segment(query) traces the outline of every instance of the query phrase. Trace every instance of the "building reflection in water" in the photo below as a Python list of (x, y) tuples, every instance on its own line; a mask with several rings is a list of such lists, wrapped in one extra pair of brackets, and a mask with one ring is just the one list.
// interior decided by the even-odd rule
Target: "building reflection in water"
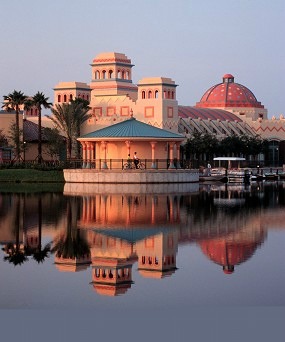
[[(236, 266), (249, 260), (266, 239), (269, 222), (268, 217), (279, 217), (279, 226), (284, 227), (284, 190), (271, 188), (269, 193), (264, 189), (254, 188), (249, 191), (243, 188), (233, 187), (205, 187), (198, 192), (187, 194), (99, 194), (78, 196), (49, 194), (29, 196), (15, 194), (2, 196), (0, 208), (0, 239), (7, 260), (16, 264), (21, 264), (36, 254), (41, 262), (52, 253), (58, 271), (74, 272), (91, 269), (91, 283), (97, 294), (113, 296), (123, 294), (133, 285), (133, 267), (136, 263), (139, 274), (144, 277), (158, 279), (173, 275), (177, 269), (176, 260), (179, 244), (196, 244), (210, 261), (221, 266), (226, 274), (231, 274)], [(51, 250), (42, 245), (42, 235), (51, 239)], [(283, 203), (272, 209), (271, 204), (277, 199)], [(15, 250), (19, 256), (15, 263)]]

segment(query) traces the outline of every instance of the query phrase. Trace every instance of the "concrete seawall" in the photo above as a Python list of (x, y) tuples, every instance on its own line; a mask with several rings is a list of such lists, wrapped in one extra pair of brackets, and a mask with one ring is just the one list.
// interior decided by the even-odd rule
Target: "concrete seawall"
[(176, 170), (128, 170), (124, 171), (120, 170), (105, 170), (83, 169), (64, 169), (64, 178), (66, 183), (89, 183), (112, 184), (139, 184), (150, 183), (154, 184), (173, 183), (192, 183), (199, 182), (199, 171), (195, 169), (187, 170), (182, 169)]

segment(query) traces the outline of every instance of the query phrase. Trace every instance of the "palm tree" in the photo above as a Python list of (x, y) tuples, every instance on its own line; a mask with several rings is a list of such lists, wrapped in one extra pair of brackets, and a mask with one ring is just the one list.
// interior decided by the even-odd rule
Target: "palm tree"
[(3, 108), (8, 111), (14, 110), (16, 113), (16, 122), (15, 129), (16, 127), (15, 142), (15, 150), (16, 160), (19, 161), (20, 159), (20, 136), (19, 119), (20, 107), (25, 104), (25, 102), (27, 99), (27, 97), (23, 92), (14, 90), (14, 92), (3, 96), (4, 99), (2, 107)]
[(50, 252), (50, 248), (51, 248), (50, 244), (46, 244), (43, 249), (42, 246), (42, 197), (40, 196), (38, 196), (38, 243), (37, 247), (32, 250), (33, 258), (33, 259), (39, 263), (44, 261), (46, 257), (49, 257), (48, 253)]
[(60, 258), (69, 259), (78, 259), (90, 256), (90, 248), (88, 243), (85, 237), (81, 235), (80, 229), (77, 226), (77, 216), (79, 203), (77, 198), (73, 197), (68, 198), (67, 207), (67, 218), (66, 231), (64, 235), (54, 242), (54, 246), (51, 250), (52, 253), (55, 253), (56, 257)]
[(72, 154), (72, 146), (74, 141), (79, 137), (80, 133), (80, 128), (83, 123), (91, 117), (91, 114), (88, 114), (89, 106), (84, 105), (86, 104), (76, 100), (69, 103), (57, 104), (52, 109), (53, 116), (49, 117), (53, 122), (57, 128), (65, 133), (67, 140), (67, 158), (70, 159)]
[(20, 241), (20, 197), (19, 195), (15, 195), (14, 208), (13, 224), (15, 231), (15, 244), (13, 243), (8, 243), (3, 249), (7, 255), (7, 256), (4, 257), (4, 261), (8, 261), (10, 263), (14, 264), (14, 266), (23, 264), (26, 261), (28, 261), (26, 250), (21, 248)]
[(73, 123), (73, 113), (72, 113), (70, 104), (64, 103), (62, 104), (56, 104), (55, 107), (50, 110), (52, 110), (53, 116), (49, 117), (53, 122), (54, 123), (56, 128), (63, 132), (66, 136), (67, 142), (67, 158), (69, 159), (71, 158), (72, 144), (73, 130), (74, 132)]
[(42, 92), (38, 92), (33, 96), (32, 100), (32, 104), (37, 107), (38, 113), (38, 162), (41, 163), (42, 161), (42, 131), (41, 118), (41, 114), (42, 106), (45, 108), (50, 108), (52, 105), (52, 103), (48, 102), (49, 97), (45, 97), (45, 96)]
[[(80, 135), (80, 130), (83, 123), (89, 119), (92, 115), (88, 113), (90, 109), (88, 100), (83, 99), (79, 98), (75, 98), (71, 103), (74, 113), (75, 126), (74, 139), (76, 140)], [(80, 158), (80, 144), (77, 140), (77, 148), (76, 150), (77, 158)]]

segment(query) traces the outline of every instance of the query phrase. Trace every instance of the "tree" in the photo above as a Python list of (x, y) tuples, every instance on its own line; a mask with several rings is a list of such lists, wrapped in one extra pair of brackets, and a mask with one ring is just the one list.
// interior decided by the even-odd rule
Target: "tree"
[(40, 195), (38, 198), (38, 243), (37, 247), (32, 250), (33, 258), (33, 259), (39, 263), (42, 263), (45, 259), (45, 258), (49, 257), (49, 253), (51, 248), (50, 244), (46, 244), (43, 249), (42, 246), (42, 198)]
[(2, 129), (0, 129), (0, 146), (3, 147), (7, 147), (8, 145), (8, 140), (5, 134), (4, 134)]
[(20, 107), (24, 105), (26, 100), (27, 100), (27, 97), (23, 92), (14, 90), (14, 92), (7, 95), (3, 96), (4, 99), (2, 107), (3, 108), (8, 111), (10, 111), (14, 110), (16, 114), (15, 131), (15, 157), (17, 161), (20, 161), (20, 134), (19, 119)]
[(190, 158), (195, 156), (196, 154), (196, 158), (199, 159), (201, 158), (201, 155), (205, 155), (208, 160), (212, 158), (218, 147), (218, 141), (215, 135), (208, 133), (203, 133), (195, 132), (192, 137), (188, 139), (186, 143), (184, 149), (185, 147), (186, 158)]
[(66, 136), (67, 140), (67, 158), (70, 159), (72, 154), (72, 148), (73, 144), (80, 135), (80, 128), (83, 123), (90, 118), (91, 114), (88, 114), (89, 108), (83, 103), (79, 102), (75, 100), (69, 103), (57, 104), (52, 109), (53, 116), (49, 117), (54, 123), (56, 128), (63, 132)]
[(38, 162), (41, 163), (42, 161), (42, 131), (41, 118), (41, 114), (42, 106), (45, 108), (50, 108), (52, 105), (52, 103), (48, 102), (48, 97), (44, 97), (46, 96), (41, 92), (38, 92), (33, 96), (32, 101), (32, 105), (36, 106), (36, 107), (38, 111)]
[(21, 210), (20, 206), (20, 195), (14, 195), (13, 216), (12, 227), (14, 228), (15, 234), (15, 243), (9, 243), (3, 248), (1, 249), (7, 254), (4, 258), (4, 261), (8, 261), (10, 263), (14, 264), (14, 266), (23, 264), (24, 262), (28, 260), (25, 249), (21, 248), (20, 237), (20, 214)]
[(67, 202), (66, 225), (66, 232), (58, 240), (54, 242), (54, 246), (51, 250), (52, 253), (55, 253), (56, 257), (60, 258), (69, 259), (78, 259), (90, 256), (90, 248), (88, 243), (85, 237), (81, 234), (80, 230), (77, 226), (78, 214), (78, 205), (79, 207), (78, 198), (73, 197), (69, 197)]
[[(19, 154), (20, 156), (23, 151), (24, 151), (25, 147), (25, 145), (23, 139), (23, 130), (21, 129), (17, 129), (16, 124), (14, 123), (12, 123), (9, 128), (9, 134), (8, 139), (9, 137), (9, 145), (13, 145), (12, 146), (16, 151), (16, 148), (18, 148)], [(19, 138), (19, 143), (18, 141)], [(18, 147), (17, 145), (18, 142)]]
[(62, 150), (63, 144), (65, 144), (65, 138), (61, 136), (59, 130), (56, 128), (50, 128), (46, 127), (43, 129), (43, 133), (46, 139), (47, 143), (47, 152), (51, 157), (54, 160), (59, 159), (60, 154)]
[(90, 109), (88, 100), (83, 99), (79, 98), (75, 98), (71, 103), (72, 106), (74, 111), (75, 129), (75, 134), (74, 139), (76, 143), (77, 146), (76, 151), (76, 157), (80, 159), (80, 144), (77, 140), (77, 139), (80, 135), (80, 130), (83, 123), (88, 120), (91, 116), (92, 115), (88, 113)]

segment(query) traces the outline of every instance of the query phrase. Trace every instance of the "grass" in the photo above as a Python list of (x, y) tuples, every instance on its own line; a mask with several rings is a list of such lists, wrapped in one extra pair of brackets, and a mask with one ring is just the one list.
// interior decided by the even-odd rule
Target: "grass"
[(46, 170), (23, 169), (2, 169), (0, 172), (0, 182), (19, 183), (64, 183), (63, 171), (54, 170), (44, 171)]

